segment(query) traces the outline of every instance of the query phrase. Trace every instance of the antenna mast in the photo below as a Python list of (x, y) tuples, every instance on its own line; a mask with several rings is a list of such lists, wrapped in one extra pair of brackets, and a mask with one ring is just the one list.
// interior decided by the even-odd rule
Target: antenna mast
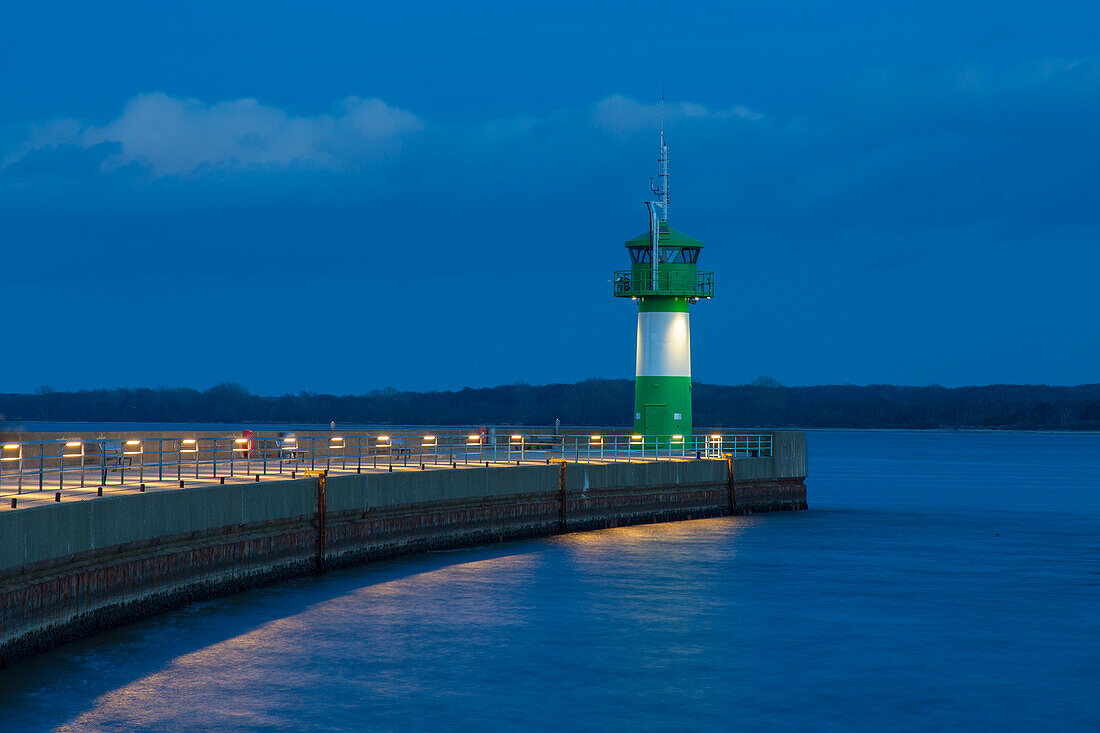
[(657, 200), (646, 202), (650, 215), (650, 228), (652, 251), (652, 289), (656, 290), (658, 286), (659, 236), (660, 224), (668, 221), (669, 199), (669, 156), (664, 134), (664, 99), (662, 94), (660, 106), (660, 123), (658, 165), (658, 174), (655, 182), (651, 177), (651, 190)]

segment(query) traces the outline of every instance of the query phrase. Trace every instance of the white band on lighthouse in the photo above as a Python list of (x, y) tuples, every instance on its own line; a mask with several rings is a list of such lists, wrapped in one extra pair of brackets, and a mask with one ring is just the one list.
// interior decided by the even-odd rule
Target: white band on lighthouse
[(690, 358), (690, 333), (687, 312), (643, 312), (638, 314), (638, 328), (636, 366), (636, 376), (668, 376), (691, 377)]

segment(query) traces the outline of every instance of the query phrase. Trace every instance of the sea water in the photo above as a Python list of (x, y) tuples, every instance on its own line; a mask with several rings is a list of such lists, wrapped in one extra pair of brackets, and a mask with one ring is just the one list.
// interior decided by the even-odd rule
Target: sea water
[(0, 671), (0, 729), (93, 731), (256, 730), (496, 730), (537, 727), (559, 730), (930, 730), (1095, 730), (1100, 728), (1100, 434), (940, 433), (811, 431), (808, 511), (690, 521), (590, 532), (405, 558), (298, 580), (180, 609), (64, 646)]

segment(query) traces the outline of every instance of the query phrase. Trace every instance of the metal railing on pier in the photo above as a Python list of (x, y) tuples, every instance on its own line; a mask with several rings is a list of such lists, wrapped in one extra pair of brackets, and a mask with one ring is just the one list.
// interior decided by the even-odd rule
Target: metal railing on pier
[(181, 435), (177, 437), (75, 438), (67, 440), (11, 441), (0, 444), (0, 494), (19, 495), (26, 492), (57, 491), (58, 501), (64, 489), (100, 489), (112, 486), (144, 487), (151, 483), (221, 482), (236, 479), (259, 481), (261, 477), (295, 477), (304, 471), (363, 472), (547, 463), (561, 461), (594, 463), (761, 457), (773, 455), (773, 436), (769, 433), (712, 433), (692, 435), (643, 436), (625, 433), (556, 434), (518, 431), (505, 433), (438, 434), (430, 433), (327, 435), (259, 437), (205, 437)]

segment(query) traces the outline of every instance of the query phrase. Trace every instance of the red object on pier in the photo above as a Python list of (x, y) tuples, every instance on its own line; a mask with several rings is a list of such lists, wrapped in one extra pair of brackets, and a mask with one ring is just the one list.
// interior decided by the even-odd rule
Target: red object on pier
[(247, 429), (242, 431), (242, 438), (248, 438), (247, 451), (246, 455), (249, 460), (253, 457), (252, 453), (253, 447), (253, 439), (254, 435), (252, 429)]

